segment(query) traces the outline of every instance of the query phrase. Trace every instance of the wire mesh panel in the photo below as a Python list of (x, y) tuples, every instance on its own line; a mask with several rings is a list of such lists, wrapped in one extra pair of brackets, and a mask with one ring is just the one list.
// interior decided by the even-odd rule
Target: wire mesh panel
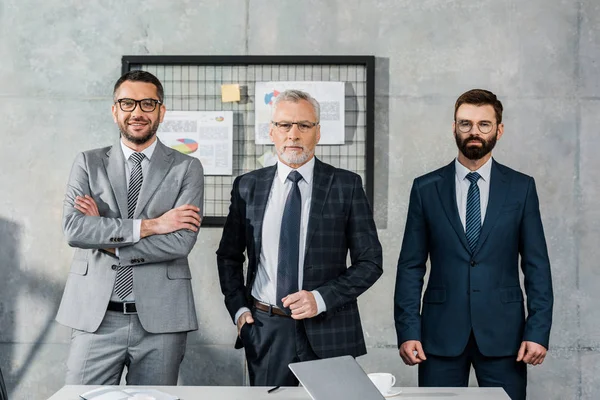
[[(263, 167), (258, 159), (266, 153), (274, 150), (272, 145), (255, 145), (255, 83), (270, 81), (344, 81), (345, 91), (345, 143), (341, 145), (317, 145), (315, 153), (319, 159), (334, 166), (354, 171), (362, 177), (368, 197), (372, 205), (373, 171), (373, 132), (374, 56), (349, 56), (345, 57), (325, 56), (303, 57), (287, 56), (124, 56), (123, 61), (123, 73), (132, 70), (145, 70), (157, 76), (164, 86), (166, 110), (185, 111), (233, 111), (233, 176), (205, 176), (203, 226), (222, 226), (228, 213), (232, 183), (238, 175)], [(239, 84), (241, 89), (240, 102), (221, 102), (221, 86), (225, 84)]]

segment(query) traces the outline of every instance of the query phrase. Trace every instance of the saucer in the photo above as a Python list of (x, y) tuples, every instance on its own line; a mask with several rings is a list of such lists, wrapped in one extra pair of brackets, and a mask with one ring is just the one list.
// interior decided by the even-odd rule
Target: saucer
[(391, 398), (397, 396), (402, 393), (402, 390), (398, 389), (392, 389), (386, 393), (382, 393), (382, 395), (386, 398)]

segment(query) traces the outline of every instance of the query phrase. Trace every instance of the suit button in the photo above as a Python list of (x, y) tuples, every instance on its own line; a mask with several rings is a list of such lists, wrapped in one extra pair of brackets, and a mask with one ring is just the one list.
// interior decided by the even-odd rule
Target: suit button
[(145, 258), (144, 260), (143, 258), (139, 261), (143, 263), (144, 261), (145, 263)]
[(471, 268), (472, 267), (475, 267), (476, 266), (476, 262), (472, 260), (470, 263)]
[(114, 242), (114, 238), (110, 238), (109, 240), (110, 242)]
[(119, 242), (123, 242), (124, 240), (125, 239), (121, 237), (120, 239), (119, 237)]
[(113, 270), (117, 270), (118, 268), (118, 266), (116, 265), (112, 265), (111, 268)]

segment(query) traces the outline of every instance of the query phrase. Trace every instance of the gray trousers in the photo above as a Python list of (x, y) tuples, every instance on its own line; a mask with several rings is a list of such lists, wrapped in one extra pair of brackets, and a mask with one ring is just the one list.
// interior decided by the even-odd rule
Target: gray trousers
[(186, 346), (187, 332), (156, 334), (146, 332), (141, 325), (136, 314), (126, 314), (108, 310), (98, 330), (93, 333), (86, 332), (73, 329), (72, 334), (70, 351), (67, 362), (66, 384), (75, 385), (118, 385), (125, 366), (127, 366), (126, 382), (130, 385), (176, 385), (181, 361), (183, 360)]

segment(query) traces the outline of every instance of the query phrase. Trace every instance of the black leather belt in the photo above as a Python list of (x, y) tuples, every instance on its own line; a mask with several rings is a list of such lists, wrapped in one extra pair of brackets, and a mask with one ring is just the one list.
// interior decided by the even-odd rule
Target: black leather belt
[(257, 309), (268, 313), (291, 318), (291, 316), (287, 314), (281, 309), (276, 306), (272, 306), (272, 305), (261, 302), (257, 300), (254, 300), (254, 307)]
[(137, 314), (137, 311), (136, 306), (134, 302), (119, 302), (109, 301), (107, 309), (109, 311), (114, 311), (121, 312), (124, 314)]

